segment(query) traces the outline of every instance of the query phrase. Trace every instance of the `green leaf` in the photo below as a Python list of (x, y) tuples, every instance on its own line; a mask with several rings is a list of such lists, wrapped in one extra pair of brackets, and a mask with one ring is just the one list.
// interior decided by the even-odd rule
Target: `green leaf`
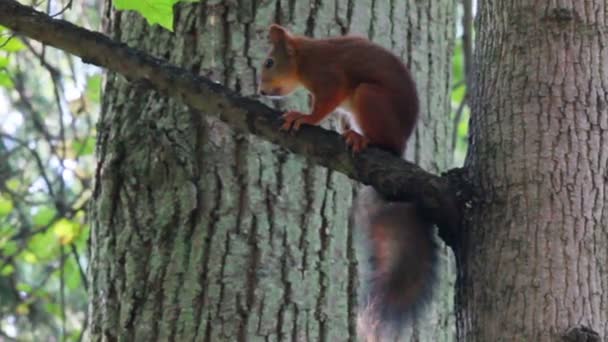
[(75, 241), (73, 242), (77, 247), (78, 248), (84, 248), (86, 247), (90, 232), (90, 226), (86, 224), (81, 224), (79, 233), (76, 237)]
[(172, 32), (173, 29), (173, 5), (178, 1), (174, 0), (114, 0), (114, 6), (119, 10), (133, 10), (145, 17), (149, 25), (158, 24)]
[(463, 140), (464, 140), (465, 142), (468, 137), (469, 125), (469, 110), (465, 109), (461, 120), (457, 128), (458, 130), (458, 137)]
[(454, 55), (452, 59), (452, 63), (453, 81), (454, 84), (458, 84), (464, 80), (464, 58), (463, 53), (462, 42), (457, 42), (454, 52)]
[(0, 69), (0, 87), (7, 88), (12, 88), (15, 86), (14, 85), (11, 78), (8, 75), (5, 70)]
[(47, 302), (44, 304), (46, 311), (47, 311), (54, 315), (59, 317), (61, 314), (61, 308), (59, 304), (52, 302)]
[(0, 275), (2, 276), (6, 276), (11, 275), (14, 271), (15, 269), (13, 265), (9, 264), (6, 264), (0, 271)]
[(0, 38), (0, 50), (10, 52), (17, 52), (24, 49), (26, 47), (25, 46), (21, 40), (15, 37), (7, 37), (3, 36), (1, 37)]
[(0, 249), (3, 248), (4, 244), (8, 241), (9, 241), (12, 236), (16, 234), (16, 230), (15, 227), (9, 224), (4, 224), (0, 226)]
[(15, 178), (13, 178), (6, 182), (6, 187), (10, 190), (14, 192), (19, 192), (19, 190), (21, 186), (21, 184), (19, 180)]
[(12, 212), (13, 208), (13, 203), (11, 200), (0, 195), (0, 217), (6, 216), (7, 215)]
[(0, 25), (0, 50), (11, 52), (19, 51), (25, 48), (25, 46), (20, 39), (12, 36), (8, 33), (4, 33), (7, 29), (3, 26)]
[(28, 293), (32, 291), (32, 286), (26, 283), (18, 283), (16, 286), (17, 290)]
[(54, 208), (48, 207), (41, 207), (36, 213), (33, 217), (33, 221), (35, 226), (35, 228), (39, 228), (44, 227), (50, 224), (53, 219), (54, 219), (56, 214), (56, 210)]
[(101, 85), (101, 75), (93, 75), (88, 78), (87, 81), (86, 95), (88, 99), (92, 102), (96, 103), (100, 103)]
[[(116, 9), (121, 10), (133, 10), (141, 14), (147, 21), (150, 25), (157, 24), (173, 32), (173, 6), (180, 0), (116, 0), (113, 2)], [(188, 0), (186, 2), (195, 2), (198, 0)]]
[(21, 255), (26, 263), (34, 264), (38, 262), (39, 260), (35, 254), (31, 252), (27, 251), (24, 251)]
[(454, 106), (458, 106), (464, 99), (464, 97), (466, 93), (466, 88), (463, 84), (452, 91), (451, 97), (452, 103)]
[(92, 155), (95, 149), (96, 139), (93, 137), (88, 137), (83, 141), (76, 141), (76, 139), (73, 143), (73, 148), (75, 153), (79, 156)]
[(66, 285), (69, 290), (72, 291), (80, 287), (81, 283), (81, 277), (80, 272), (78, 266), (73, 258), (67, 259), (64, 265), (65, 269), (64, 270)]
[(5, 257), (14, 255), (18, 250), (18, 246), (16, 242), (12, 241), (5, 241), (4, 243), (0, 244), (0, 249), (2, 256), (6, 256)]
[(53, 224), (52, 229), (55, 235), (59, 240), (62, 245), (70, 244), (74, 239), (80, 232), (80, 225), (77, 223), (69, 220), (64, 217)]
[(36, 234), (30, 240), (28, 244), (28, 248), (29, 252), (33, 254), (33, 257), (27, 253), (25, 253), (24, 257), (27, 262), (32, 263), (36, 263), (42, 261), (47, 261), (55, 256), (59, 248), (58, 240), (55, 234), (51, 228), (48, 231)]

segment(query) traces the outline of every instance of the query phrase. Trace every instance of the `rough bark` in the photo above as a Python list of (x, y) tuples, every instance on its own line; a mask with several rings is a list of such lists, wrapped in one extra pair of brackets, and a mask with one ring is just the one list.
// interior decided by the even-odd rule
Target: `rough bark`
[[(355, 247), (347, 224), (354, 183), (341, 174), (321, 168), (274, 145), (235, 132), (221, 122), (206, 117), (110, 74), (106, 85), (98, 145), (99, 166), (94, 196), (91, 247), (91, 340), (199, 340), (208, 341), (259, 340), (338, 341), (355, 339), (356, 280)], [(428, 128), (448, 130), (443, 115), (433, 119), (428, 113), (446, 113), (447, 96), (437, 96), (449, 90), (449, 50), (451, 34), (451, 12), (444, 6), (418, 8), (399, 5), (384, 7), (378, 2), (254, 2), (208, 1), (201, 5), (181, 7), (177, 10), (175, 35), (147, 25), (133, 14), (117, 13), (110, 23), (115, 38), (214, 79), (246, 95), (254, 92), (257, 64), (265, 53), (266, 27), (277, 18), (297, 32), (320, 36), (350, 31), (368, 32), (404, 56), (412, 46), (421, 47), (409, 60), (419, 81), (426, 115), (410, 155), (423, 155), (422, 146), (442, 158), (432, 159), (436, 164), (422, 166), (445, 169), (449, 134), (434, 133)], [(413, 333), (416, 338), (434, 340), (439, 336), (450, 336), (450, 329), (436, 326)], [(430, 322), (449, 326), (449, 316), (438, 316)], [(288, 105), (305, 107), (302, 96)], [(408, 22), (400, 21), (406, 14)]]
[(608, 133), (607, 88), (608, 51), (605, 46), (606, 1), (597, 0), (576, 0), (540, 2), (530, 0), (508, 1), (491, 0), (480, 2), (477, 25), (476, 84), (474, 88), (471, 127), (471, 143), (466, 166), (477, 194), (470, 207), (463, 259), (464, 272), (460, 292), (463, 306), (458, 319), (459, 339), (469, 341), (561, 341), (564, 334), (567, 341), (599, 341), (608, 337), (608, 215), (606, 209), (608, 186)]

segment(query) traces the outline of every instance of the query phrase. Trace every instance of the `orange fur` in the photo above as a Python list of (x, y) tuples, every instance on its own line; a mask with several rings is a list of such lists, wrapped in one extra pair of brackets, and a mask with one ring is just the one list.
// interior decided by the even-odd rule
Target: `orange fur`
[(418, 113), (418, 100), (414, 83), (402, 62), (390, 52), (364, 38), (351, 36), (317, 39), (294, 35), (277, 25), (272, 25), (270, 31), (270, 39), (273, 45), (268, 57), (273, 60), (273, 66), (269, 68), (263, 67), (260, 80), (260, 92), (267, 95), (281, 96), (289, 94), (299, 86), (303, 86), (312, 94), (313, 100), (312, 112), (308, 116), (303, 113), (290, 112), (285, 115), (286, 121), (282, 128), (297, 130), (301, 124), (317, 125), (339, 106), (350, 113), (364, 140), (350, 133), (349, 145), (366, 145), (365, 140), (372, 144), (400, 154), (404, 152), (407, 140), (413, 131)]

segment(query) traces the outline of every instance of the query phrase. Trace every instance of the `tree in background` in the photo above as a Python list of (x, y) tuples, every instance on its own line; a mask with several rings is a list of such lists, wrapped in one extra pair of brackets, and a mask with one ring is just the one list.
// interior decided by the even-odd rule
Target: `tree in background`
[(507, 2), (494, 0), (480, 2), (477, 25), (477, 43), (472, 100), (471, 141), (466, 167), (476, 195), (469, 206), (467, 228), (464, 232), (462, 300), (461, 341), (558, 341), (563, 334), (568, 341), (598, 341), (608, 337), (608, 272), (606, 268), (608, 257), (608, 218), (606, 214), (606, 194), (608, 190), (606, 84), (606, 35), (603, 24), (606, 19), (605, 1), (595, 0), (586, 1), (572, 0), (548, 4), (527, 0)]

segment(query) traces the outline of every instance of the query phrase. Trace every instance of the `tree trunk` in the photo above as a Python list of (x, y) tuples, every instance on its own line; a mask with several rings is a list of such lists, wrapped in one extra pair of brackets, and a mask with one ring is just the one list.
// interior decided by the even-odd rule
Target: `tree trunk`
[(608, 135), (607, 86), (608, 57), (605, 47), (606, 35), (603, 29), (606, 18), (605, 0), (570, 0), (548, 3), (529, 0), (511, 1), (480, 1), (477, 24), (476, 83), (473, 97), (470, 150), (466, 163), (476, 196), (470, 207), (463, 259), (464, 271), (460, 294), (463, 304), (458, 324), (460, 339), (468, 341), (562, 341), (561, 336), (568, 331), (569, 341), (577, 334), (588, 336), (577, 341), (601, 341), (587, 330), (569, 330), (584, 325), (604, 337), (608, 337), (608, 215), (605, 209), (608, 193), (607, 148)]
[[(110, 73), (106, 84), (98, 135), (97, 153), (99, 160), (92, 207), (90, 285), (90, 339), (141, 341), (164, 340), (190, 341), (281, 340), (306, 341), (354, 341), (357, 298), (356, 249), (347, 221), (354, 188), (352, 180), (321, 168), (274, 145), (233, 132), (228, 127)], [(311, 2), (208, 1), (176, 8), (175, 34), (147, 25), (133, 13), (114, 12), (109, 27), (115, 38), (211, 77), (244, 94), (255, 94), (257, 68), (267, 50), (266, 28), (277, 19), (294, 31), (320, 37), (358, 31), (393, 49), (412, 65), (422, 99), (423, 117), (409, 154), (434, 171), (447, 168), (450, 124), (446, 122), (449, 103), (450, 59), (453, 31), (450, 1), (445, 0), (422, 6), (413, 0), (391, 5), (375, 1)], [(428, 328), (412, 334), (419, 339), (435, 340), (453, 337), (451, 306), (451, 284), (447, 279), (427, 323), (442, 327), (439, 334)], [(288, 103), (289, 108), (306, 108), (303, 93)], [(452, 272), (451, 262), (444, 262), (444, 273)]]

